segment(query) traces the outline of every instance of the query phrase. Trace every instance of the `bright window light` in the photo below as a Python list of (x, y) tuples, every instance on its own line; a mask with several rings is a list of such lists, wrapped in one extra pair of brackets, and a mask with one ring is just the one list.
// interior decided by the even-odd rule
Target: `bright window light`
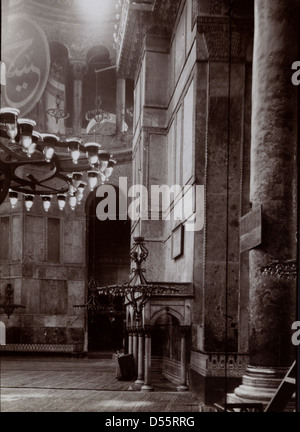
[(115, 1), (111, 0), (77, 0), (78, 8), (82, 14), (83, 18), (93, 20), (101, 20), (101, 18), (107, 18), (110, 13), (113, 12), (115, 13)]

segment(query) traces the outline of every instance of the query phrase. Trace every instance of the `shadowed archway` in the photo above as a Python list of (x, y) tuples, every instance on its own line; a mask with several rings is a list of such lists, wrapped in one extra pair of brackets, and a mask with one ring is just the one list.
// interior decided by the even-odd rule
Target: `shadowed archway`
[[(87, 255), (88, 277), (94, 277), (97, 281), (99, 286), (123, 283), (128, 280), (130, 271), (130, 233), (131, 225), (129, 220), (119, 220), (118, 205), (116, 206), (116, 214), (105, 220), (99, 220), (97, 216), (97, 205), (105, 198), (100, 198), (94, 193), (87, 202)], [(114, 351), (122, 349), (124, 344), (124, 322), (125, 318), (124, 311), (124, 305), (121, 297), (114, 299), (113, 306), (116, 312), (115, 314), (110, 314), (106, 311), (96, 314), (88, 313), (88, 351)], [(110, 306), (107, 296), (103, 295), (101, 301), (102, 305)], [(118, 204), (119, 198), (119, 190), (115, 187), (115, 195)]]

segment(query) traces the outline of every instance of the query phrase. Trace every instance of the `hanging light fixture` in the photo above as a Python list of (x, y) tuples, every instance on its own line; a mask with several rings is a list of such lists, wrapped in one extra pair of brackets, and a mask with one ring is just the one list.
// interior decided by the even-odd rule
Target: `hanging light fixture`
[(104, 173), (100, 172), (99, 173), (99, 177), (102, 185), (103, 184), (104, 184), (106, 180), (106, 177)]
[(60, 119), (66, 119), (69, 117), (69, 113), (64, 110), (65, 109), (60, 108), (60, 104), (61, 100), (59, 95), (57, 95), (56, 98), (56, 106), (55, 108), (51, 108), (47, 110), (47, 114), (52, 117), (55, 118), (57, 124)]
[(73, 185), (75, 189), (77, 189), (81, 182), (83, 175), (83, 173), (79, 172), (73, 172), (72, 175), (72, 185)]
[(98, 153), (101, 147), (101, 145), (97, 143), (93, 142), (91, 142), (85, 144), (86, 153), (86, 157), (87, 157), (90, 164), (91, 168), (94, 168), (95, 164), (97, 164), (99, 161), (99, 155)]
[(73, 175), (74, 174), (70, 173), (68, 175), (67, 173), (68, 180), (69, 178), (69, 183), (68, 194), (73, 195), (76, 193), (76, 189), (74, 185), (73, 186), (73, 182), (72, 179)]
[(22, 149), (27, 155), (29, 158), (34, 153), (36, 146), (36, 145), (31, 146), (33, 145), (32, 135), (34, 126), (36, 126), (36, 122), (35, 121), (30, 119), (21, 118), (17, 120), (18, 126), (18, 140), (22, 148)]
[(41, 140), (41, 136), (38, 132), (34, 131), (32, 133), (32, 142), (29, 147), (27, 151), (27, 156), (30, 157), (36, 150), (38, 142)]
[(9, 192), (9, 199), (11, 204), (11, 208), (14, 209), (18, 200), (18, 193), (10, 189)]
[(77, 188), (77, 203), (80, 204), (83, 198), (84, 189), (85, 189), (87, 183), (85, 182), (81, 182)]
[(108, 165), (104, 172), (106, 179), (107, 180), (109, 179), (112, 174), (114, 168), (117, 162), (116, 160), (111, 158), (112, 159), (109, 159)]
[[(22, 192), (23, 196), (35, 195), (42, 197), (44, 207), (47, 212), (49, 208), (51, 196), (64, 194), (75, 195), (79, 204), (83, 197), (83, 184), (86, 182), (92, 192), (100, 180), (103, 184), (111, 174), (114, 164), (110, 153), (101, 149), (101, 145), (95, 142), (90, 142), (83, 144), (81, 139), (75, 137), (66, 139), (62, 139), (56, 135), (48, 133), (41, 133), (34, 130), (36, 124), (34, 120), (23, 118), (18, 119), (19, 110), (8, 107), (0, 109), (0, 158), (1, 170), (4, 175), (4, 187), (0, 188), (0, 204), (4, 201), (10, 190), (9, 196), (12, 206), (16, 206), (17, 194)], [(31, 197), (23, 201), (26, 206), (30, 206)], [(29, 157), (33, 156), (30, 161), (24, 157), (24, 152)], [(76, 170), (72, 170), (72, 164), (76, 164)]]
[(99, 161), (96, 165), (95, 163), (95, 169), (97, 172), (97, 176), (99, 180), (100, 178), (101, 184), (105, 184), (104, 183), (106, 179), (106, 177), (104, 173), (103, 174), (104, 168), (102, 172), (100, 169), (100, 164)]
[(107, 152), (103, 150), (99, 150), (98, 153), (98, 160), (99, 158), (98, 167), (99, 171), (103, 173), (107, 167), (109, 162), (109, 160), (111, 157), (110, 153)]
[(71, 209), (74, 210), (75, 210), (77, 202), (77, 200), (76, 195), (71, 195), (69, 198), (69, 204)]
[(24, 195), (25, 205), (27, 211), (31, 211), (29, 210), (31, 209), (33, 205), (34, 195), (30, 194), (26, 194), (28, 195)]
[(89, 171), (88, 172), (88, 183), (90, 191), (93, 191), (96, 186), (98, 182), (98, 171), (96, 170), (91, 170)]
[(55, 150), (54, 150), (59, 141), (59, 137), (53, 134), (43, 133), (41, 134), (40, 134), (43, 141), (43, 153), (45, 157), (46, 162), (50, 162), (54, 156)]
[(77, 138), (68, 138), (66, 141), (68, 145), (69, 150), (71, 154), (72, 160), (74, 164), (78, 164), (78, 162), (80, 155), (80, 145), (82, 141), (81, 139)]
[(12, 143), (15, 143), (15, 137), (17, 136), (18, 132), (17, 120), (20, 113), (19, 109), (7, 107), (0, 109), (0, 115), (1, 119), (0, 121), (1, 127), (1, 131), (5, 133), (6, 136), (10, 139)]
[(52, 195), (42, 195), (41, 197), (43, 202), (43, 206), (45, 211), (48, 212), (49, 209), (51, 205), (51, 201)]
[(57, 196), (57, 200), (59, 208), (61, 211), (64, 210), (66, 202), (66, 194), (58, 194)]
[(87, 183), (82, 181), (81, 181), (78, 187), (77, 186), (77, 190), (79, 194), (79, 195), (83, 195), (85, 187), (86, 187)]
[(29, 147), (28, 152), (30, 155), (34, 153), (36, 149), (38, 142), (40, 142), (42, 139), (41, 134), (38, 132), (33, 130), (32, 135), (32, 143)]

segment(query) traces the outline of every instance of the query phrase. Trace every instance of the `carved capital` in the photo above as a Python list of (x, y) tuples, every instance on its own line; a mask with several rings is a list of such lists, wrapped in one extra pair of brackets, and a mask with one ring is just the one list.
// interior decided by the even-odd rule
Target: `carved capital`
[(141, 327), (137, 329), (137, 332), (139, 337), (143, 337), (144, 335), (144, 329)]
[(137, 336), (138, 332), (138, 329), (134, 327), (133, 327), (131, 331), (132, 335)]

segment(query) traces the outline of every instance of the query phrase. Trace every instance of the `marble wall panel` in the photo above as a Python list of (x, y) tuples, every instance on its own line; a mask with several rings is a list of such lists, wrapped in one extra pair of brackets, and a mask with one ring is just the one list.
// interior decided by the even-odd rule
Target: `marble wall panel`
[(65, 219), (64, 222), (63, 240), (64, 242), (64, 263), (84, 263), (85, 259), (85, 221), (81, 220), (71, 219)]
[(11, 256), (12, 260), (21, 261), (22, 257), (23, 237), (23, 226), (22, 221), (23, 223), (22, 217), (19, 215), (15, 215), (11, 217)]
[(9, 258), (9, 230), (10, 232), (9, 223), (9, 217), (4, 216), (0, 218), (0, 236), (1, 240), (0, 247), (0, 259), (3, 260), (8, 260)]
[(167, 151), (166, 136), (158, 134), (150, 134), (149, 137), (149, 178), (148, 182), (149, 186), (148, 191), (148, 196), (151, 197), (151, 186), (154, 185), (159, 185), (159, 186), (167, 184), (167, 171), (165, 168), (167, 164)]
[(25, 220), (25, 238), (24, 242), (25, 258), (25, 262), (32, 262), (36, 263), (45, 261), (45, 241), (46, 237), (45, 232), (45, 227), (46, 219), (42, 217), (26, 215)]
[(67, 343), (73, 343), (80, 344), (83, 342), (84, 338), (84, 329), (82, 328), (68, 328), (67, 327), (66, 332)]
[(62, 280), (67, 279), (67, 267), (63, 266), (47, 266), (45, 269), (45, 279)]
[(27, 314), (39, 314), (40, 312), (40, 281), (32, 279), (23, 278), (22, 283), (22, 296), (21, 300), (22, 304), (26, 307), (25, 312)]
[(44, 318), (44, 327), (65, 327), (66, 325), (66, 321), (67, 319), (65, 315), (45, 315)]
[(156, 52), (153, 53), (148, 51), (145, 58), (146, 67), (145, 88), (145, 97), (144, 104), (148, 106), (162, 107), (166, 107), (168, 102), (168, 55), (164, 53), (160, 53)]
[(183, 13), (180, 18), (175, 36), (175, 83), (178, 79), (184, 64), (186, 56), (186, 44), (185, 40), (186, 26), (186, 18), (185, 13)]
[(68, 281), (72, 280), (74, 281), (78, 280), (81, 281), (85, 281), (86, 277), (86, 268), (84, 267), (73, 267), (69, 266), (65, 269), (67, 269), (67, 279)]
[(195, 117), (194, 94), (194, 85), (193, 81), (192, 81), (186, 94), (184, 98), (184, 102), (183, 107), (184, 107), (183, 118), (183, 148), (184, 148), (182, 160), (182, 181), (183, 185), (188, 183), (191, 179), (193, 175), (194, 171), (194, 135), (195, 137), (194, 129)]
[(72, 305), (79, 304), (84, 304), (86, 300), (86, 295), (87, 289), (85, 281), (68, 281), (67, 285), (68, 289), (68, 315), (79, 315), (84, 310), (80, 309), (75, 309)]
[(65, 314), (67, 311), (67, 306), (68, 302), (67, 297), (67, 285), (66, 281), (46, 280), (42, 280), (40, 287), (40, 312), (43, 314)]

